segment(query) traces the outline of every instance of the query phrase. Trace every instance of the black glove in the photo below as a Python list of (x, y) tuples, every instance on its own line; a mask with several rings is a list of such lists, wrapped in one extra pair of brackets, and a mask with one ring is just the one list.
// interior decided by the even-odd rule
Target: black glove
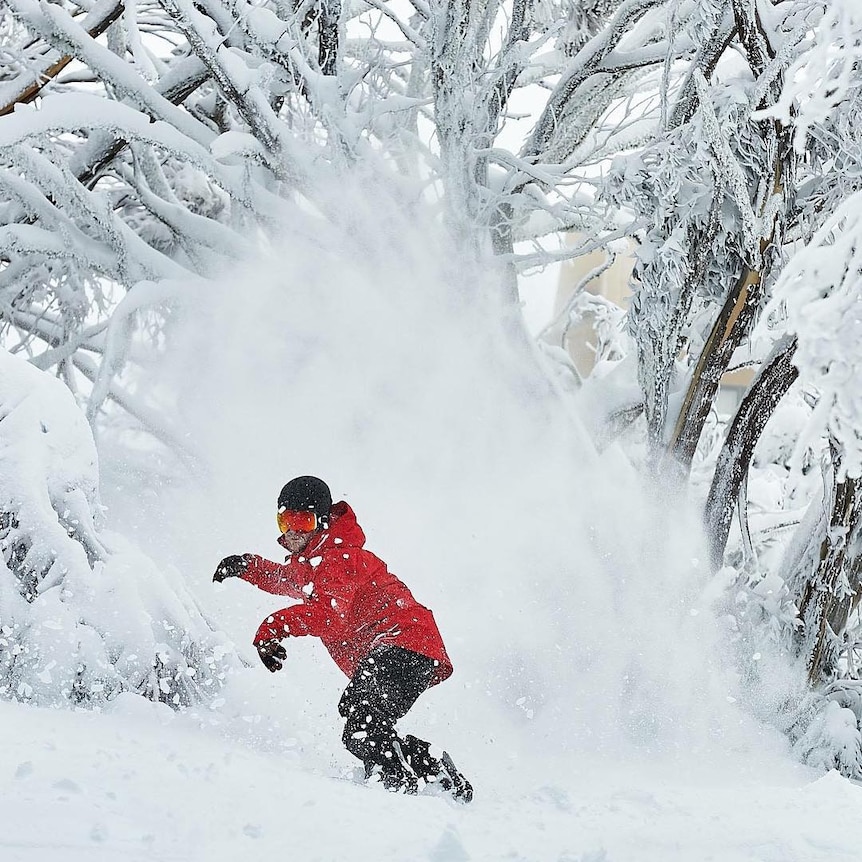
[(245, 571), (248, 564), (248, 553), (241, 555), (231, 555), (226, 557), (219, 563), (213, 576), (213, 581), (220, 583), (230, 577), (240, 577)]
[(287, 658), (287, 654), (285, 649), (278, 640), (272, 639), (256, 644), (259, 656), (262, 662), (270, 672), (275, 672), (281, 670), (284, 662)]

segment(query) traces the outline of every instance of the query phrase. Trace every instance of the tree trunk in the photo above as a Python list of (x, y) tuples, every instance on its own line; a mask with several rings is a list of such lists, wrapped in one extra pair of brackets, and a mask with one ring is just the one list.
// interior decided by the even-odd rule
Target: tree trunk
[(859, 601), (861, 560), (859, 550), (860, 509), (862, 505), (862, 478), (847, 478), (837, 482), (840, 459), (837, 449), (833, 445), (833, 482), (830, 500), (830, 511), (827, 528), (820, 541), (819, 561), (803, 588), (799, 603), (799, 618), (801, 622), (799, 650), (807, 652), (808, 680), (812, 685), (828, 677), (833, 671), (838, 644), (837, 640), (842, 635), (851, 611)]
[(717, 394), (722, 376), (728, 369), (734, 352), (743, 342), (750, 331), (759, 302), (761, 282), (761, 272), (747, 267), (728, 296), (714, 324), (698, 359), (670, 440), (669, 449), (682, 474), (687, 475), (707, 417)]
[(776, 407), (798, 376), (798, 371), (792, 362), (798, 340), (793, 336), (782, 339), (777, 343), (749, 387), (734, 417), (718, 459), (705, 508), (704, 520), (710, 548), (710, 559), (713, 570), (720, 568), (731, 524), (733, 511), (740, 491), (746, 481), (751, 458), (763, 430)]
[(321, 71), (325, 75), (332, 76), (336, 74), (339, 49), (339, 27), (342, 5), (341, 0), (322, 0), (318, 19), (319, 37), (319, 55), (318, 59)]

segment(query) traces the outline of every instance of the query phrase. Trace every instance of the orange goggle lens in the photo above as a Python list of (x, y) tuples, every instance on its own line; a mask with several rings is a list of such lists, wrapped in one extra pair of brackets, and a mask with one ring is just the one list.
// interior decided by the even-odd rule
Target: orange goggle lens
[(285, 510), (277, 513), (277, 521), (279, 529), (282, 534), (290, 531), (295, 532), (312, 532), (318, 527), (318, 522), (316, 514), (312, 511), (293, 511)]

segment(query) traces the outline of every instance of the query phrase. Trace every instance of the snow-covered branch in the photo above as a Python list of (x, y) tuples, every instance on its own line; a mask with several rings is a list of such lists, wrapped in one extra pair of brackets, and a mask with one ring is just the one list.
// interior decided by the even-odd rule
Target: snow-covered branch
[(0, 472), (3, 476), (0, 509), (0, 697), (46, 706), (78, 705), (98, 706), (127, 690), (178, 708), (212, 700), (238, 661), (227, 638), (213, 630), (187, 591), (177, 582), (170, 583), (150, 560), (118, 536), (101, 529), (97, 458), (91, 432), (72, 395), (61, 382), (4, 351), (0, 351)]

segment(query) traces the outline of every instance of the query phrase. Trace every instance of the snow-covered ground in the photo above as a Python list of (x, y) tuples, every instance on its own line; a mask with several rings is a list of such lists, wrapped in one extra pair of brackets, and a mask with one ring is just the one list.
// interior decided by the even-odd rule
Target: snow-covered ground
[(218, 862), (252, 858), (368, 862), (459, 862), (463, 860), (559, 862), (857, 862), (862, 844), (862, 790), (834, 773), (820, 776), (787, 763), (757, 764), (733, 757), (709, 775), (689, 764), (589, 758), (567, 776), (549, 775), (547, 782), (518, 785), (514, 768), (507, 783), (489, 786), (482, 781), (481, 749), (464, 755), (476, 763), (477, 797), (470, 807), (437, 797), (410, 798), (355, 784), (336, 766), (310, 770), (298, 757), (227, 738), (191, 719), (129, 697), (121, 697), (111, 714), (69, 713), (0, 705), (4, 742), (0, 759), (0, 857), (6, 862), (92, 862), (96, 860)]

